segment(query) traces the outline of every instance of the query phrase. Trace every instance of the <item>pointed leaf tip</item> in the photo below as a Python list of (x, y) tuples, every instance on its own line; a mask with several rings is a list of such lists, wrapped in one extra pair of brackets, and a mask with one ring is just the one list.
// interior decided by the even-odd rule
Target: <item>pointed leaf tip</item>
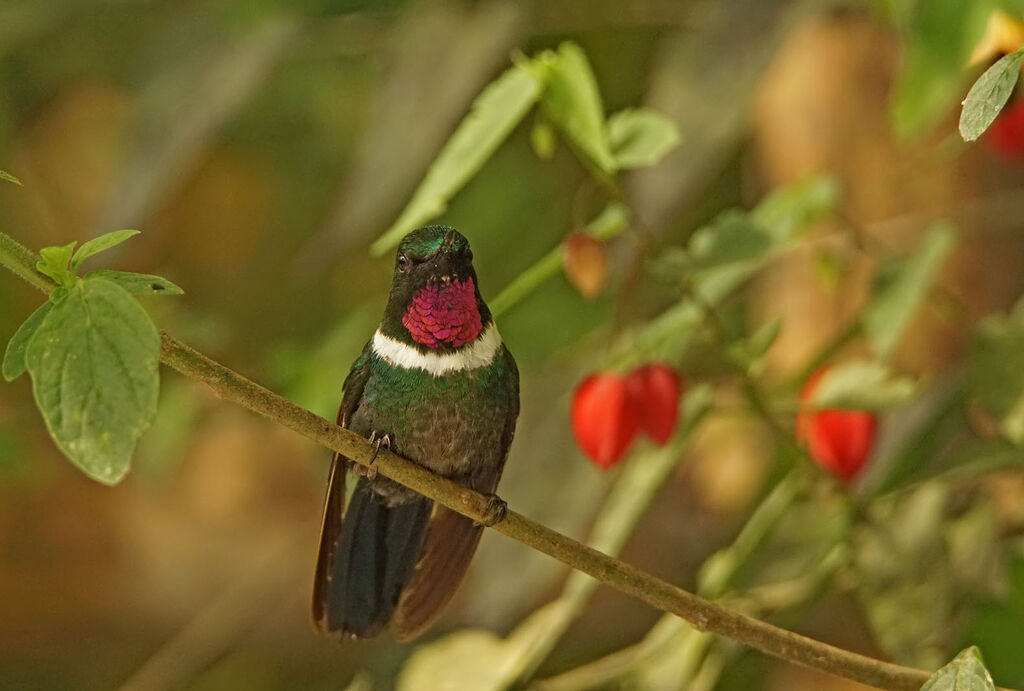
[(94, 255), (112, 248), (124, 242), (134, 236), (140, 234), (140, 230), (126, 229), (109, 232), (83, 243), (81, 247), (76, 251), (71, 259), (71, 268), (74, 272), (83, 261)]
[(1002, 58), (985, 71), (972, 87), (963, 102), (963, 107), (959, 124), (959, 130), (964, 141), (970, 142), (976, 140), (991, 126), (1010, 97), (1018, 81), (1024, 56), (1024, 47)]
[(984, 664), (980, 651), (976, 646), (972, 646), (960, 652), (950, 663), (941, 668), (922, 686), (921, 691), (995, 691), (994, 681)]

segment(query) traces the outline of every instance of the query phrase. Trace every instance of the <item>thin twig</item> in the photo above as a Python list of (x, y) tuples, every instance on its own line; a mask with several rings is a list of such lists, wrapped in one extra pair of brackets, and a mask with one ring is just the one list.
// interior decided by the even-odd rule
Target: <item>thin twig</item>
[[(590, 548), (570, 538), (510, 510), (504, 519), (492, 526), (497, 531), (550, 556), (660, 610), (676, 614), (691, 623), (697, 630), (715, 633), (788, 661), (883, 689), (916, 690), (930, 677), (928, 672), (881, 661), (838, 648), (727, 609)], [(215, 394), (257, 413), (363, 465), (369, 465), (376, 451), (366, 439), (293, 403), (203, 355), (165, 332), (161, 332), (161, 361), (188, 377), (206, 384)], [(374, 461), (378, 472), (464, 515), (484, 523), (489, 521), (487, 498), (382, 448)], [(19, 275), (34, 272), (32, 257), (3, 251), (0, 262)], [(41, 275), (29, 281), (48, 293), (53, 285)], [(14, 242), (0, 233), (0, 248)]]

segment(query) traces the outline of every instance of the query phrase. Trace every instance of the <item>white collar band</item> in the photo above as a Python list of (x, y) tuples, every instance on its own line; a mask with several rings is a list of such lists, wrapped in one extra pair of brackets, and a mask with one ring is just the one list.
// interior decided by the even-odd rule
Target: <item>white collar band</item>
[(373, 337), (373, 352), (392, 366), (408, 369), (421, 369), (436, 377), (451, 372), (476, 369), (490, 364), (503, 341), (493, 321), (476, 340), (452, 353), (443, 354), (431, 353), (424, 353), (412, 346), (385, 335), (378, 328)]

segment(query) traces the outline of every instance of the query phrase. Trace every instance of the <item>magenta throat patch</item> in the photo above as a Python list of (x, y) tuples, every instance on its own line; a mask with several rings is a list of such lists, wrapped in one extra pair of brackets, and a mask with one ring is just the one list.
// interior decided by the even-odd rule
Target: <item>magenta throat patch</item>
[(419, 291), (405, 313), (402, 322), (415, 341), (430, 348), (437, 348), (444, 344), (457, 348), (476, 339), (482, 328), (482, 320), (477, 306), (473, 279), (469, 278), (464, 281), (454, 280), (448, 283), (431, 283)]

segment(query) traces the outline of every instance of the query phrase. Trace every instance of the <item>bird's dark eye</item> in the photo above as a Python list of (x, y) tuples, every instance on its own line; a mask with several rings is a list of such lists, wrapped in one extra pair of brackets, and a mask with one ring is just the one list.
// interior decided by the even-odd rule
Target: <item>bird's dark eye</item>
[(399, 254), (397, 258), (397, 266), (400, 271), (406, 271), (410, 263), (408, 257), (403, 254)]

